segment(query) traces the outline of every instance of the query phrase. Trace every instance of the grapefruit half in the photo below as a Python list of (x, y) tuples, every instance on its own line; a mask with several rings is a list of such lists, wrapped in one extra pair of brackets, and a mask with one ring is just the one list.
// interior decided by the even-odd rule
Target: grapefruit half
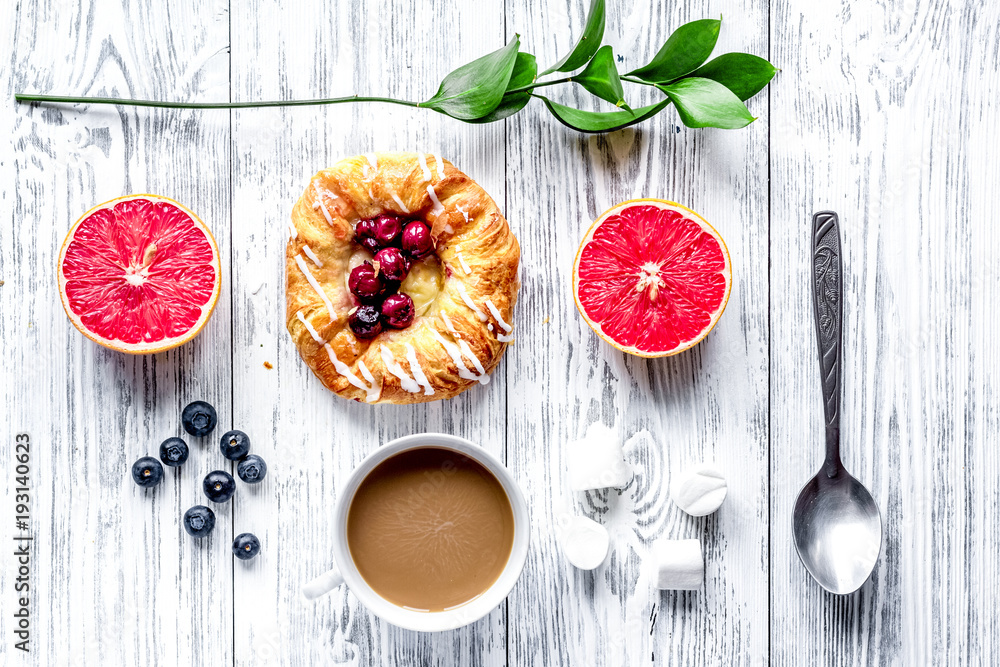
[(155, 353), (181, 345), (196, 336), (209, 318), (217, 302), (221, 287), (221, 273), (218, 247), (211, 233), (198, 217), (176, 201), (156, 195), (140, 194), (117, 198), (90, 209), (73, 225), (60, 251), (58, 277), (61, 299), (67, 315), (76, 328), (96, 343), (117, 351), (134, 354)]
[(718, 232), (698, 214), (676, 203), (655, 199), (638, 199), (624, 202), (605, 212), (591, 226), (577, 252), (573, 274), (573, 286), (578, 309), (591, 328), (605, 340), (626, 353), (644, 357), (670, 356), (688, 349), (704, 339), (717, 322), (727, 303), (731, 287), (731, 265), (727, 247)]

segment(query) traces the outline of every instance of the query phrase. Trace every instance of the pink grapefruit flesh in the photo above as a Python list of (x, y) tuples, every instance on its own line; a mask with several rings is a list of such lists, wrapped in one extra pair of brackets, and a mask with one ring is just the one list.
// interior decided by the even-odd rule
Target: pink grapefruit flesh
[(726, 305), (731, 289), (731, 267), (728, 251), (717, 231), (696, 213), (676, 203), (655, 199), (625, 201), (606, 212), (591, 226), (578, 251), (573, 274), (575, 295), (579, 311), (597, 334), (622, 351), (644, 357), (670, 356), (690, 348), (702, 340), (714, 326)]
[(173, 200), (161, 196), (143, 194), (123, 197), (98, 205), (83, 215), (71, 229), (61, 249), (59, 260), (59, 285), (62, 302), (70, 320), (84, 335), (103, 346), (123, 352), (137, 354), (158, 352), (181, 345), (197, 335), (212, 313), (220, 293), (221, 274), (218, 248), (209, 230), (192, 212)]

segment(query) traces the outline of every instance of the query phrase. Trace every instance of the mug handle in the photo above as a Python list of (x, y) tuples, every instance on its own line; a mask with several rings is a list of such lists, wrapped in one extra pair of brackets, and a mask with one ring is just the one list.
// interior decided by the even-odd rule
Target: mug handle
[(308, 600), (314, 600), (330, 592), (344, 583), (344, 579), (335, 563), (330, 570), (318, 576), (310, 581), (302, 587), (302, 594)]

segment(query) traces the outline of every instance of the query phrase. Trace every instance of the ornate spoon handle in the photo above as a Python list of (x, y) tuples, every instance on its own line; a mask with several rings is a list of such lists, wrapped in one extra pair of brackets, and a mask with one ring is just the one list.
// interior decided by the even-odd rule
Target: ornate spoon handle
[(813, 216), (812, 264), (814, 309), (818, 346), (825, 417), (827, 454), (825, 468), (829, 476), (834, 476), (841, 468), (839, 439), (842, 365), (842, 334), (843, 312), (842, 268), (839, 222), (837, 214), (831, 211), (820, 211)]

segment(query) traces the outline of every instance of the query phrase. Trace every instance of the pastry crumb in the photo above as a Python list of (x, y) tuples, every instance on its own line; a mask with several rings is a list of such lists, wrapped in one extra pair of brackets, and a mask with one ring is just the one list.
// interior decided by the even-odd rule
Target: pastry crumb
[(543, 323), (543, 324), (547, 324), (546, 325), (550, 323), (550, 316), (549, 318), (548, 316), (544, 318)]
[(268, 361), (264, 361), (263, 364), (264, 367), (269, 370), (272, 369), (273, 369), (273, 365)]

